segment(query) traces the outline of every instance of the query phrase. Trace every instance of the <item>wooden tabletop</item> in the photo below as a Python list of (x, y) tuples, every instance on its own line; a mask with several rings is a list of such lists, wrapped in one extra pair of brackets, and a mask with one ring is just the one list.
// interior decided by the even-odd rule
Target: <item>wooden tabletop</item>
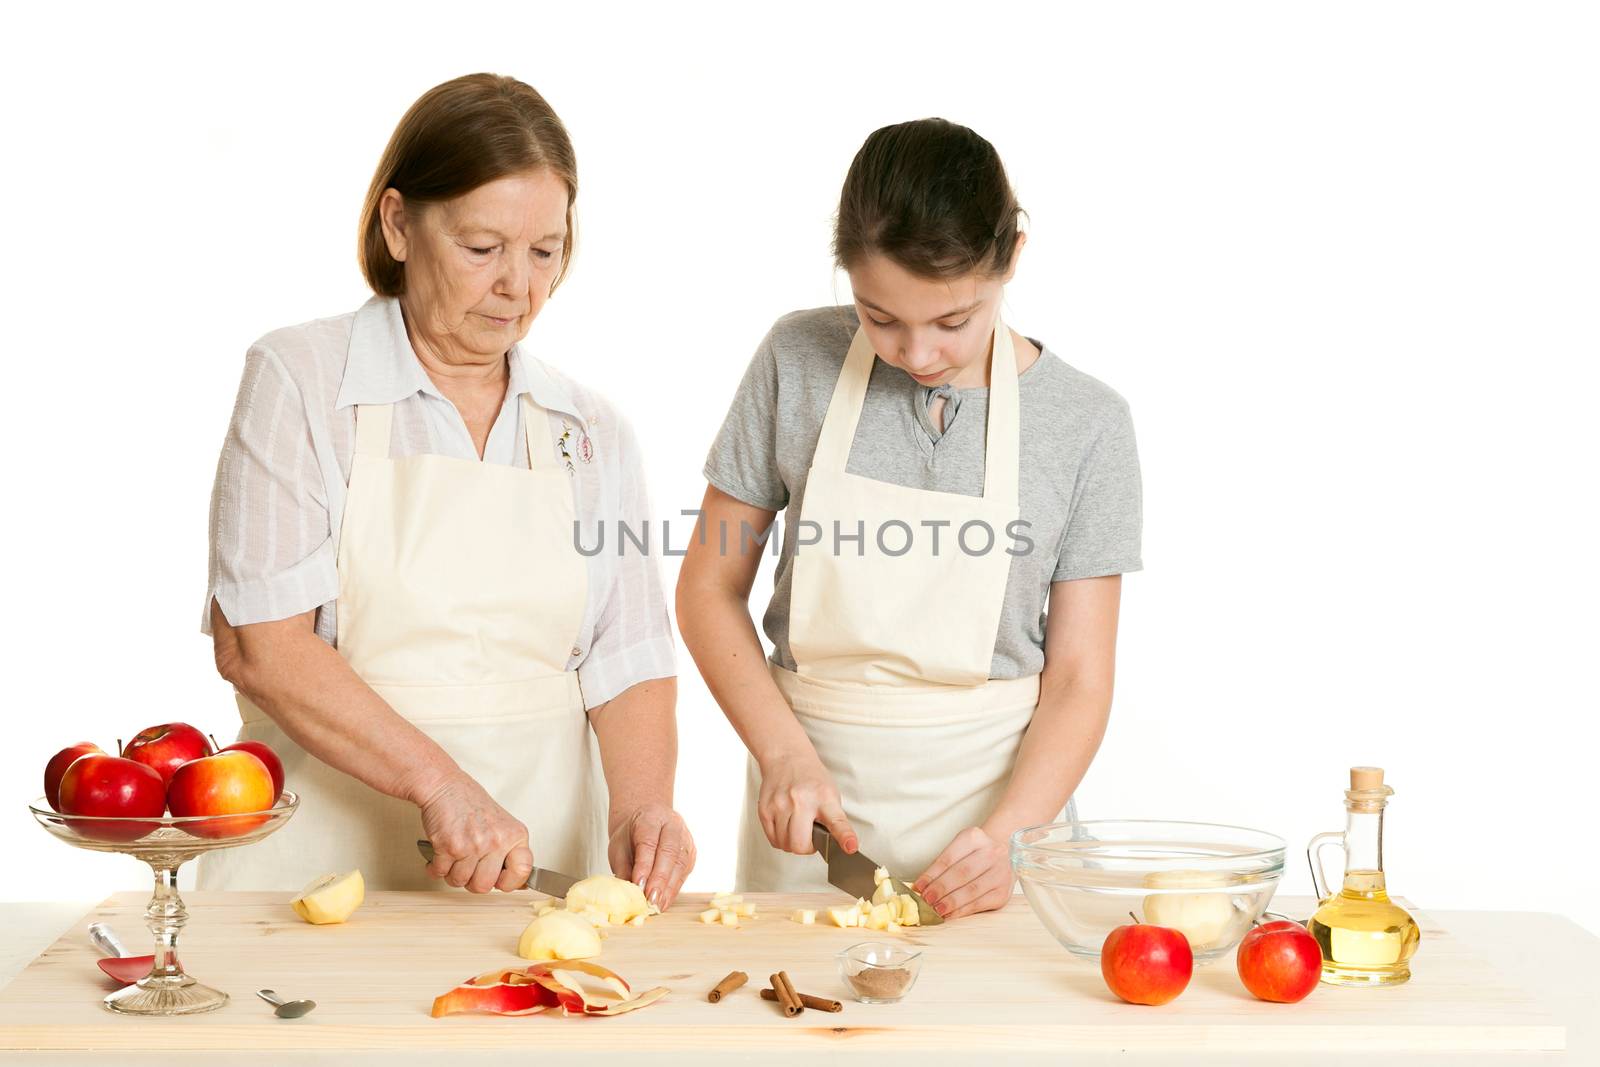
[[(1008, 909), (931, 928), (884, 935), (791, 923), (791, 908), (824, 904), (826, 898), (751, 894), (759, 915), (738, 930), (704, 926), (695, 918), (707, 897), (693, 894), (641, 928), (613, 928), (598, 959), (640, 989), (665, 984), (672, 994), (639, 1012), (615, 1018), (428, 1016), (432, 999), (473, 973), (518, 964), (515, 939), (531, 916), (533, 894), (375, 893), (347, 925), (314, 928), (296, 919), (281, 893), (192, 893), (179, 952), (189, 972), (235, 998), (219, 1012), (186, 1018), (128, 1019), (103, 1010), (99, 1001), (110, 988), (82, 931), (92, 918), (110, 923), (130, 945), (142, 944), (145, 893), (121, 893), (94, 907), (7, 904), (0, 953), (22, 972), (0, 991), (0, 1047), (7, 1062), (98, 1063), (114, 1049), (117, 1063), (211, 1061), (225, 1049), (231, 1062), (315, 1063), (384, 1062), (524, 1062), (531, 1050), (560, 1051), (562, 1061), (625, 1056), (632, 1062), (798, 1062), (819, 1056), (881, 1063), (884, 1053), (913, 1053), (920, 1062), (970, 1062), (980, 1054), (1004, 1054), (1009, 1059), (1140, 1062), (1129, 1054), (1187, 1063), (1316, 1062), (1480, 1062), (1600, 1063), (1591, 1007), (1600, 1001), (1600, 940), (1555, 916), (1506, 913), (1419, 914), (1424, 934), (1411, 983), (1391, 989), (1320, 989), (1299, 1005), (1265, 1005), (1243, 991), (1229, 959), (1199, 969), (1188, 992), (1162, 1009), (1125, 1005), (1107, 993), (1095, 965), (1072, 958), (1051, 939), (1020, 897)], [(916, 987), (900, 1005), (855, 1003), (836, 972), (834, 953), (867, 938), (899, 940), (924, 949), (927, 963)], [(767, 975), (784, 968), (801, 991), (846, 1001), (838, 1015), (809, 1010), (791, 1021), (757, 995)], [(278, 1021), (251, 993), (262, 986), (317, 1000), (318, 1010), (300, 1021)], [(704, 995), (728, 970), (748, 971), (751, 983), (715, 1006)], [(1273, 910), (1308, 913), (1310, 901), (1279, 897)]]

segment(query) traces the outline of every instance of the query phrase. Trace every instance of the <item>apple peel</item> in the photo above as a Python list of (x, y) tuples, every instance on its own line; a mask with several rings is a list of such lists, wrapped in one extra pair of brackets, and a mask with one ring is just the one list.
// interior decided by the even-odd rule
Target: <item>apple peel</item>
[(581, 961), (566, 961), (560, 965), (538, 964), (524, 968), (498, 969), (470, 978), (433, 1002), (432, 1017), (463, 1013), (507, 1015), (531, 1015), (559, 1006), (565, 1015), (616, 1015), (641, 1008), (664, 997), (670, 990), (660, 986), (635, 996), (627, 982), (606, 967)]

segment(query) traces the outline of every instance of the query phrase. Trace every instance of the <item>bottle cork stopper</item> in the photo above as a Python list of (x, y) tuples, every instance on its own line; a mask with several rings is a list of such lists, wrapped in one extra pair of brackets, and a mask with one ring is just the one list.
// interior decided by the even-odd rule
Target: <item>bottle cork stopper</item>
[(1365, 791), (1382, 789), (1384, 784), (1383, 780), (1384, 774), (1383, 768), (1358, 766), (1350, 769), (1351, 790), (1356, 791)]

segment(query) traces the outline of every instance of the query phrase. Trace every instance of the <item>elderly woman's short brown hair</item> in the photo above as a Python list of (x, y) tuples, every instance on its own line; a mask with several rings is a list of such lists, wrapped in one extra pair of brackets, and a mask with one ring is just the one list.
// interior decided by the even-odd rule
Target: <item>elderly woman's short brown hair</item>
[(577, 191), (575, 154), (563, 123), (542, 96), (529, 85), (509, 76), (480, 73), (457, 78), (430, 89), (409, 108), (395, 129), (368, 189), (360, 219), (359, 264), (371, 288), (381, 296), (400, 296), (405, 288), (403, 265), (391, 257), (380, 224), (379, 203), (386, 189), (395, 188), (410, 205), (452, 200), (496, 179), (547, 168), (568, 187), (567, 233), (552, 290), (565, 278), (575, 240), (574, 208)]

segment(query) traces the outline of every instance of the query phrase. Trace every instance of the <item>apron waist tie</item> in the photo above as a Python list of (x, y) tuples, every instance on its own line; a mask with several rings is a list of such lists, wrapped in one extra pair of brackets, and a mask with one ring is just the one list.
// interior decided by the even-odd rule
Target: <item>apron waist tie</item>
[[(510, 681), (471, 685), (370, 683), (375, 692), (409, 722), (420, 725), (434, 723), (475, 724), (568, 714), (571, 707), (582, 707), (581, 692), (576, 672), (566, 671)], [(269, 716), (242, 693), (235, 694), (243, 724), (271, 721)], [(462, 708), (473, 708), (470, 714), (463, 713)]]
[(993, 679), (981, 685), (878, 686), (806, 676), (769, 663), (769, 668), (779, 689), (797, 715), (852, 725), (903, 727), (944, 725), (1029, 713), (1037, 706), (1040, 689), (1040, 677), (1035, 675), (1014, 679)]

